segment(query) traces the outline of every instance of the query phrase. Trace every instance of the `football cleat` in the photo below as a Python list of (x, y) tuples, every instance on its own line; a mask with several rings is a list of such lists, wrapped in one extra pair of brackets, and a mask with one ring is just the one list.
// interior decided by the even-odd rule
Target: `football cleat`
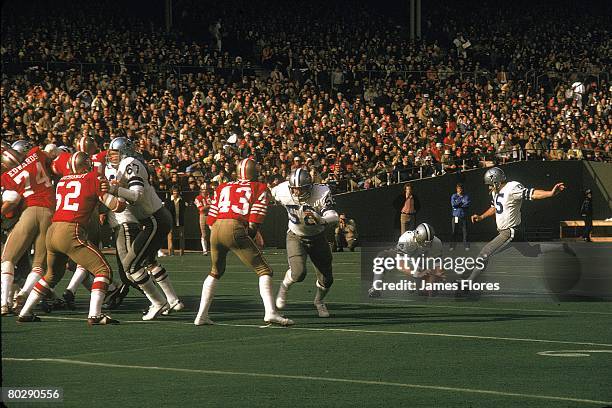
[(65, 303), (67, 309), (72, 310), (76, 309), (75, 308), (75, 297), (74, 293), (70, 290), (66, 289), (63, 293), (62, 297)]
[(286, 304), (286, 299), (288, 290), (287, 286), (283, 283), (281, 283), (275, 302), (277, 309), (281, 310), (285, 308)]
[(194, 325), (198, 326), (207, 325), (214, 325), (215, 323), (207, 316), (196, 316), (195, 320), (194, 321)]
[(314, 302), (314, 304), (317, 310), (319, 318), (326, 318), (330, 317), (330, 314), (325, 304), (321, 302)]
[(180, 311), (184, 309), (185, 307), (183, 302), (179, 299), (178, 298), (175, 302), (171, 303), (167, 309), (162, 312), (163, 315), (168, 315), (171, 313)]
[(17, 322), (21, 323), (40, 322), (41, 322), (41, 320), (37, 315), (33, 314), (32, 315), (22, 316), (18, 316), (17, 321)]
[(379, 290), (377, 290), (373, 287), (371, 287), (368, 291), (368, 296), (371, 298), (377, 298), (381, 297), (381, 291)]
[(114, 290), (107, 293), (105, 300), (106, 307), (111, 310), (118, 308), (121, 304), (123, 300), (129, 292), (129, 285), (123, 284)]
[(1, 306), (0, 313), (2, 317), (7, 316), (11, 314), (12, 314), (12, 308), (7, 305), (3, 306)]
[(275, 314), (271, 314), (264, 317), (264, 322), (270, 324), (277, 324), (281, 326), (289, 326), (294, 325), (294, 321), (290, 319), (284, 317), (277, 313), (273, 313)]
[(119, 324), (119, 321), (110, 317), (110, 316), (103, 314), (102, 314), (98, 316), (89, 316), (87, 322), (89, 326), (98, 325), (114, 325)]
[(169, 304), (166, 302), (167, 303), (157, 305), (153, 304), (148, 308), (147, 312), (143, 315), (142, 320), (147, 321), (155, 319), (157, 317), (169, 308)]
[(66, 309), (66, 303), (63, 299), (57, 298), (53, 299), (42, 299), (40, 303), (40, 305), (42, 309), (46, 314), (50, 313), (54, 310), (59, 310)]

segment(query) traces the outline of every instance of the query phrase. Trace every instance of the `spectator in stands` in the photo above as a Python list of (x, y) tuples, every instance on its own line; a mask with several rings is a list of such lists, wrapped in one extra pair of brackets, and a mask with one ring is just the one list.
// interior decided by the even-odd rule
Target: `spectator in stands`
[(346, 217), (346, 214), (343, 213), (339, 215), (339, 219), (338, 224), (335, 230), (335, 242), (336, 246), (335, 250), (338, 252), (343, 252), (343, 248), (348, 248), (352, 252), (354, 252), (358, 239), (358, 235), (356, 222), (352, 219)]
[(463, 244), (466, 251), (469, 251), (468, 234), (467, 230), (469, 215), (469, 209), (471, 202), (469, 195), (464, 192), (464, 185), (461, 183), (457, 183), (456, 188), (456, 192), (452, 195), (450, 200), (451, 206), (451, 218), (452, 236), (449, 249), (454, 251), (458, 239), (459, 231), (461, 231), (463, 239)]

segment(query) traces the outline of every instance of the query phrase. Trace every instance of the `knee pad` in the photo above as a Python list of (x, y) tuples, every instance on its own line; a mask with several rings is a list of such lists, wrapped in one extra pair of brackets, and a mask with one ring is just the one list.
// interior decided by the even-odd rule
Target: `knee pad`
[(157, 265), (152, 268), (147, 270), (149, 271), (148, 272), (153, 278), (156, 282), (161, 282), (165, 280), (168, 276), (166, 269), (160, 266), (161, 265)]
[(140, 285), (145, 283), (149, 280), (149, 276), (145, 268), (142, 268), (134, 272), (130, 272), (129, 276), (130, 278), (135, 284)]

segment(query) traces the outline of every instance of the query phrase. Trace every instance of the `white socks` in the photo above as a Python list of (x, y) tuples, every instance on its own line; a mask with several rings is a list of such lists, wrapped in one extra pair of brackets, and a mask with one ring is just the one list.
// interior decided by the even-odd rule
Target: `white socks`
[(209, 275), (208, 275), (203, 283), (202, 292), (198, 313), (196, 319), (208, 316), (209, 309), (211, 304), (214, 297), (215, 290), (219, 280)]
[(283, 285), (288, 289), (289, 289), (289, 287), (295, 283), (291, 276), (291, 269), (287, 269), (286, 273), (282, 282)]
[(329, 291), (329, 288), (325, 288), (321, 285), (320, 284), (318, 280), (317, 279), (316, 284), (317, 289), (314, 302), (317, 303), (322, 303), (325, 297)]
[(260, 295), (262, 299), (264, 305), (265, 311), (265, 315), (268, 316), (277, 313), (274, 302), (272, 291), (272, 279), (270, 275), (264, 275), (259, 277), (259, 285)]
[(207, 253), (208, 251), (206, 243), (206, 240), (202, 238), (201, 241), (201, 242), (203, 253)]
[(39, 267), (34, 267), (28, 275), (26, 281), (24, 285), (18, 293), (19, 297), (20, 296), (28, 295), (35, 285), (42, 277), (44, 273), (43, 269)]
[(9, 297), (14, 280), (14, 264), (9, 261), (5, 261), (1, 263), (1, 275), (0, 279), (1, 285), (1, 289), (0, 306), (9, 306)]
[(86, 269), (79, 265), (77, 265), (77, 267), (66, 289), (70, 291), (74, 294), (76, 294), (76, 292), (79, 286), (85, 279), (89, 273)]
[(31, 311), (36, 304), (42, 299), (42, 295), (36, 290), (32, 290), (29, 294), (27, 299), (21, 311), (20, 310), (19, 316), (29, 316), (33, 313)]
[(150, 269), (149, 273), (162, 290), (169, 304), (173, 304), (177, 302), (178, 298), (168, 275), (164, 267), (157, 265)]
[(154, 283), (152, 279), (148, 279), (145, 283), (138, 285), (143, 291), (146, 296), (153, 305), (163, 305), (166, 301), (163, 295), (159, 291)]

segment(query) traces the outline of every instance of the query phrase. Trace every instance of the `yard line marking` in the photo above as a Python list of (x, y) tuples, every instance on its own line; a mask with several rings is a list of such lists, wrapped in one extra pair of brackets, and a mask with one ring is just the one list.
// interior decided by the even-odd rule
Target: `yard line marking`
[[(294, 326), (290, 327), (285, 327), (269, 325), (244, 324), (222, 323), (215, 322), (215, 326), (244, 327), (263, 329), (279, 329), (295, 331), (295, 330), (304, 331), (327, 331), (349, 333), (384, 334), (389, 335), (406, 335), (417, 336), (440, 337), (460, 338), (486, 340), (492, 340), (522, 342), (544, 343), (559, 344), (584, 345), (589, 346), (612, 347), (612, 344), (588, 342), (579, 342), (543, 339), (520, 338), (489, 336), (427, 332), (398, 331), (376, 330), (353, 329), (326, 327), (328, 328), (298, 327)], [(161, 320), (144, 321), (140, 320), (131, 320), (121, 321), (121, 323), (144, 323), (148, 324), (159, 323), (170, 323), (186, 325), (193, 325), (192, 322), (159, 319)], [(63, 320), (76, 320), (83, 321), (85, 319), (56, 317), (47, 316), (48, 319)]]
[(2, 361), (29, 362), (42, 362), (114, 368), (167, 371), (181, 373), (238, 376), (273, 379), (302, 380), (310, 381), (343, 383), (395, 387), (427, 390), (446, 391), (458, 393), (480, 394), (532, 399), (602, 405), (608, 405), (612, 402), (578, 398), (543, 395), (467, 388), (392, 382), (343, 378), (297, 375), (292, 375), (234, 371), (214, 370), (194, 369), (152, 366), (146, 366), (91, 362), (79, 360), (48, 358), (3, 358)]
[(593, 353), (612, 353), (612, 350), (558, 350), (554, 351), (546, 351), (538, 352), (537, 354), (542, 356), (561, 357), (589, 357)]
[[(511, 308), (501, 308), (477, 306), (465, 306), (443, 305), (433, 305), (424, 303), (422, 304), (405, 305), (408, 307), (422, 307), (443, 308), (466, 309), (479, 309), (488, 310), (511, 311), (534, 312), (566, 313), (573, 314), (587, 314), (608, 315), (612, 315), (612, 312), (586, 311), (557, 310), (547, 309), (533, 309)], [(345, 303), (340, 302), (336, 304), (372, 305), (392, 305), (394, 301), (402, 303), (407, 302), (414, 302), (418, 300), (406, 299), (392, 299), (390, 300), (385, 300), (377, 302), (368, 303), (364, 302), (362, 303), (351, 303), (353, 302)], [(312, 303), (310, 302), (291, 302), (294, 303)], [(332, 304), (335, 302), (327, 302)]]

